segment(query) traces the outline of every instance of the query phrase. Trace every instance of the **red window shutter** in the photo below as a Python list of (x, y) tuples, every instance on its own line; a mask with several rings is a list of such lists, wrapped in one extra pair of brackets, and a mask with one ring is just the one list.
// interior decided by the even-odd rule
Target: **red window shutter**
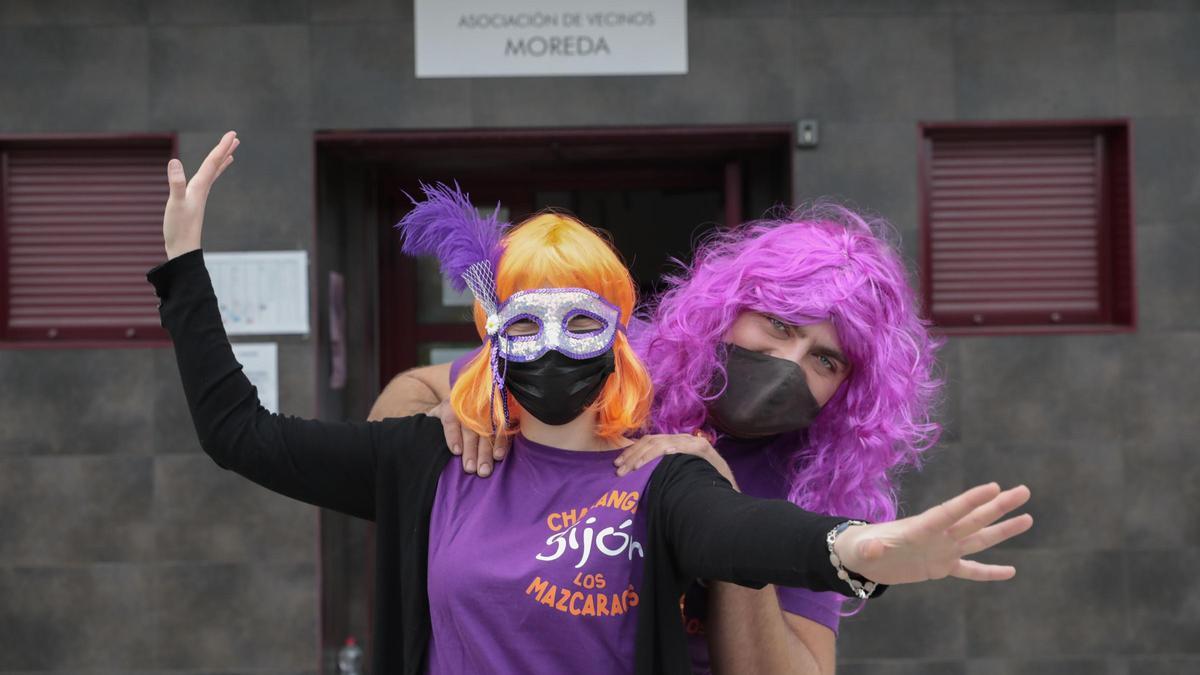
[(157, 301), (145, 277), (146, 271), (165, 259), (162, 238), (162, 214), (168, 192), (164, 168), (172, 150), (169, 141), (151, 144), (75, 143), (10, 145), (3, 151), (3, 232), (6, 256), (4, 337), (10, 339), (42, 339), (159, 340), (165, 337), (156, 310)]
[(926, 241), (926, 298), (933, 321), (944, 326), (1015, 326), (1113, 323), (1113, 292), (1129, 295), (1128, 246), (1118, 234), (1128, 234), (1128, 219), (1113, 230), (1114, 196), (1113, 173), (1104, 129), (1063, 126), (1047, 129), (988, 127), (976, 129), (961, 128), (927, 131), (924, 195), (924, 222)]

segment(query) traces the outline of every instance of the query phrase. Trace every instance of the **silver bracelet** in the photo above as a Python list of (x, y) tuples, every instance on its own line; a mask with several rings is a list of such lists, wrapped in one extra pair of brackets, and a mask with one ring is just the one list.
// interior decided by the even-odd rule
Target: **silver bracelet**
[(828, 532), (826, 536), (827, 549), (830, 555), (830, 561), (837, 571), (838, 578), (848, 583), (857, 598), (865, 600), (871, 596), (877, 586), (877, 582), (871, 581), (861, 582), (851, 577), (849, 571), (844, 568), (839, 557), (834, 551), (834, 545), (838, 536), (850, 526), (861, 525), (868, 525), (869, 523), (859, 520), (848, 520), (838, 525)]

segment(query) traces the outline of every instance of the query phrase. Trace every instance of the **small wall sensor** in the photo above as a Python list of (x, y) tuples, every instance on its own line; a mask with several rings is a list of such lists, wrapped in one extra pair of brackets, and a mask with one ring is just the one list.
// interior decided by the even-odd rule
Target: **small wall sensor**
[(805, 148), (812, 148), (818, 145), (819, 132), (817, 119), (806, 119), (800, 120), (796, 123), (796, 142), (798, 147)]

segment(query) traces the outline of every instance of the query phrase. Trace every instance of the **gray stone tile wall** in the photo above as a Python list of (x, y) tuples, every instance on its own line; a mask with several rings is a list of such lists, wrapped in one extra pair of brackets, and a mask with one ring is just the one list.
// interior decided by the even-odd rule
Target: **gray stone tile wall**
[[(1196, 438), (1200, 435), (1200, 234), (1200, 4), (1192, 0), (770, 0), (689, 2), (690, 72), (687, 76), (417, 80), (413, 75), (412, 3), (402, 0), (276, 0), (268, 2), (5, 0), (0, 12), (0, 133), (176, 131), (184, 163), (193, 171), (221, 130), (237, 128), (244, 139), (237, 163), (213, 193), (206, 244), (213, 249), (305, 249), (315, 253), (312, 132), (322, 129), (394, 129), (787, 122), (811, 116), (821, 121), (822, 145), (795, 154), (795, 193), (802, 199), (835, 194), (892, 220), (910, 259), (918, 254), (916, 158), (919, 120), (1130, 117), (1133, 124), (1139, 330), (1130, 334), (951, 338), (944, 351), (946, 435), (923, 471), (905, 477), (902, 503), (912, 513), (985, 479), (1033, 485), (1036, 531), (984, 559), (1016, 562), (1019, 576), (1008, 584), (984, 586), (955, 582), (898, 590), (843, 623), (840, 673), (894, 675), (1102, 674), (1147, 675), (1200, 672), (1200, 473)], [(14, 349), (0, 347), (0, 673), (312, 673), (318, 670), (318, 516), (313, 508), (274, 497), (216, 468), (198, 450), (169, 349)], [(281, 338), (281, 408), (291, 414), (314, 415), (321, 374), (311, 338)]]

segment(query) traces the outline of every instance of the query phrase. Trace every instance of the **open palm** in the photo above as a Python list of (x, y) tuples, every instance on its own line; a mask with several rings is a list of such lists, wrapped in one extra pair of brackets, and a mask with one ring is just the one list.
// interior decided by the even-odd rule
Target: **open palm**
[(1024, 532), (1032, 526), (1032, 516), (1024, 514), (996, 523), (1001, 517), (1026, 503), (1030, 497), (1030, 490), (1023, 485), (1002, 492), (996, 483), (976, 487), (918, 515), (894, 521), (848, 528), (836, 540), (835, 549), (845, 568), (882, 584), (912, 583), (950, 576), (975, 581), (997, 581), (1011, 578), (1016, 574), (1013, 566), (979, 563), (965, 558)]
[(233, 153), (240, 143), (233, 130), (225, 134), (217, 145), (212, 149), (191, 181), (187, 180), (182, 163), (177, 159), (171, 159), (168, 164), (167, 174), (170, 191), (164, 212), (163, 233), (168, 260), (200, 248), (205, 205), (212, 185), (219, 176), (233, 161)]

